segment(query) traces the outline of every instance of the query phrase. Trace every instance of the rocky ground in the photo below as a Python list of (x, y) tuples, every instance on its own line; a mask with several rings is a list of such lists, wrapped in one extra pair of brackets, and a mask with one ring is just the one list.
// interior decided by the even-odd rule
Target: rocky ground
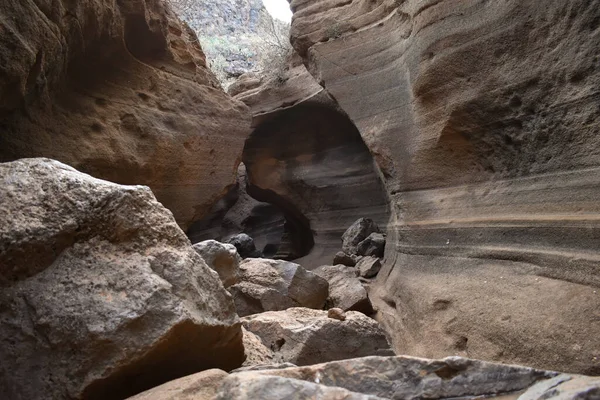
[[(600, 400), (600, 285), (598, 245), (598, 166), (600, 10), (599, 0), (498, 1), (472, 0), (293, 0), (291, 39), (295, 51), (279, 74), (243, 74), (225, 93), (208, 64), (196, 35), (163, 0), (4, 1), (0, 3), (0, 400), (163, 399), (440, 399)], [(230, 23), (252, 26), (254, 0), (216, 3), (217, 13), (203, 15), (200, 25), (219, 34)]]

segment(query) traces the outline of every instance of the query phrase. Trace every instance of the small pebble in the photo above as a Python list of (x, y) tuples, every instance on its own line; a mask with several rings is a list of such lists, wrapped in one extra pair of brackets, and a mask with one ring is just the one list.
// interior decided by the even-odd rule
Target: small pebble
[(345, 313), (342, 309), (338, 308), (332, 308), (328, 310), (328, 317), (334, 319), (340, 320), (341, 321), (345, 321), (346, 317)]

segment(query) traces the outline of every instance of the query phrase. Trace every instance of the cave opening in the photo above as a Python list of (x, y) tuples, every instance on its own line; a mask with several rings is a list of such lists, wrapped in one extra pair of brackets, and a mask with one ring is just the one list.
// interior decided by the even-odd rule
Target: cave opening
[(195, 224), (187, 233), (194, 242), (209, 239), (221, 240), (236, 233), (236, 229), (258, 239), (257, 247), (266, 256), (278, 259), (302, 260), (304, 266), (310, 269), (331, 261), (336, 252), (341, 249), (341, 235), (357, 218), (370, 217), (383, 227), (389, 218), (387, 198), (374, 160), (357, 129), (347, 116), (329, 104), (305, 104), (282, 110), (263, 117), (245, 143), (237, 185), (205, 219)]

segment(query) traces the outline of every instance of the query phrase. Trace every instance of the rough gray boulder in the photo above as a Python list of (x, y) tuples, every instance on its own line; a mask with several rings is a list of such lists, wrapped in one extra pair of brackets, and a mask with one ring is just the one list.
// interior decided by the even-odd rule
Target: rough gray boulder
[(559, 373), (517, 366), (497, 364), (457, 357), (449, 357), (439, 360), (424, 359), (404, 356), (392, 357), (376, 357), (372, 356), (331, 362), (307, 366), (282, 369), (257, 371), (256, 374), (276, 376), (313, 382), (317, 379), (321, 385), (339, 387), (354, 392), (390, 399), (439, 399), (481, 397), (491, 397), (514, 394), (530, 387), (535, 384), (555, 377)]
[(249, 331), (260, 337), (263, 343), (274, 351), (276, 362), (290, 362), (297, 365), (308, 365), (323, 362), (370, 355), (394, 355), (384, 333), (377, 322), (361, 313), (352, 311), (346, 312), (346, 319), (342, 321), (328, 317), (327, 311), (309, 309), (305, 308), (292, 308), (284, 311), (268, 312), (253, 315), (242, 318), (243, 325)]
[(379, 397), (350, 392), (342, 388), (325, 386), (317, 383), (294, 379), (283, 378), (276, 376), (262, 375), (250, 372), (233, 374), (224, 381), (222, 386), (216, 395), (215, 400), (271, 400), (294, 399), (342, 400), (376, 400), (380, 399)]
[(261, 252), (256, 249), (254, 241), (250, 236), (244, 233), (240, 233), (231, 237), (226, 240), (227, 243), (235, 246), (239, 254), (243, 258), (257, 258), (262, 256)]
[(358, 255), (358, 245), (366, 239), (372, 233), (380, 233), (380, 229), (374, 221), (368, 218), (361, 218), (356, 221), (346, 230), (342, 236), (342, 249), (347, 254), (354, 255)]
[(231, 244), (226, 244), (213, 240), (207, 240), (193, 245), (194, 250), (202, 257), (208, 266), (217, 272), (225, 287), (231, 286), (239, 281), (239, 263), (241, 262), (241, 258), (239, 255), (235, 246)]
[(229, 376), (226, 372), (218, 369), (213, 369), (180, 378), (151, 389), (130, 398), (129, 400), (212, 400), (225, 379)]
[(292, 307), (323, 308), (328, 295), (328, 281), (313, 273), (306, 270), (298, 264), (281, 260), (257, 259), (245, 259), (240, 265), (241, 282), (229, 288), (234, 298), (238, 314), (243, 316), (261, 312), (282, 310)]
[(357, 269), (352, 267), (347, 267), (343, 265), (337, 265), (335, 266), (321, 266), (312, 271), (316, 274), (327, 280), (329, 284), (329, 289), (328, 306), (333, 307), (338, 307), (345, 311), (358, 311), (367, 314), (371, 314), (373, 309), (366, 290), (357, 277)]
[(383, 257), (385, 249), (386, 241), (384, 234), (374, 232), (370, 234), (367, 238), (360, 242), (357, 247), (357, 254), (361, 256), (366, 256)]
[(337, 252), (333, 260), (333, 265), (336, 265), (341, 264), (346, 266), (353, 267), (355, 266), (358, 258), (356, 255), (349, 255), (342, 251), (338, 251), (340, 252)]
[(148, 187), (119, 185), (93, 178), (59, 162), (47, 159), (25, 159), (0, 165), (0, 215), (9, 217), (0, 219), (0, 399), (92, 399), (123, 398), (175, 378), (213, 367), (232, 369), (242, 364), (244, 358), (240, 325), (231, 297), (223, 287), (216, 272), (207, 267), (176, 223), (171, 212), (158, 203)]
[(360, 276), (364, 278), (372, 278), (376, 276), (379, 272), (381, 268), (381, 262), (377, 257), (366, 256), (368, 257), (363, 257), (357, 262), (356, 267), (358, 270)]

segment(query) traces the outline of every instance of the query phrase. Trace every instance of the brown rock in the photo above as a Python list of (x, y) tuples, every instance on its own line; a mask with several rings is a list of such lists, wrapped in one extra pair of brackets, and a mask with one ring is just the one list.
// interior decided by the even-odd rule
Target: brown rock
[(286, 216), (286, 239), (290, 244), (281, 255), (284, 259), (296, 259), (308, 269), (330, 263), (339, 248), (339, 239), (345, 229), (366, 212), (381, 224), (385, 224), (389, 216), (386, 197), (383, 191), (378, 172), (374, 166), (372, 157), (354, 126), (337, 104), (308, 72), (299, 60), (292, 60), (284, 83), (264, 82), (260, 87), (239, 94), (235, 97), (245, 102), (251, 109), (255, 129), (246, 143), (243, 160), (248, 172), (248, 193), (259, 201), (275, 204)]
[(234, 298), (238, 314), (243, 316), (265, 311), (280, 310), (298, 306), (321, 309), (324, 305), (328, 295), (328, 284), (326, 280), (311, 272), (307, 271), (298, 264), (280, 260), (258, 259), (249, 258), (243, 261), (240, 265), (241, 278), (242, 282), (229, 288)]
[(336, 265), (341, 264), (346, 266), (353, 267), (356, 265), (357, 260), (357, 256), (355, 255), (349, 255), (342, 251), (341, 251), (337, 253), (336, 254), (333, 260), (333, 265)]
[(215, 400), (270, 400), (293, 399), (328, 400), (383, 400), (378, 397), (365, 395), (351, 392), (341, 388), (324, 386), (316, 383), (293, 379), (281, 378), (283, 377), (260, 375), (250, 372), (234, 374), (224, 381), (223, 385), (217, 394)]
[[(367, 241), (371, 234), (380, 232), (379, 228), (375, 222), (368, 218), (360, 218), (353, 223), (342, 235), (342, 246), (343, 250), (346, 254), (359, 255), (363, 255), (371, 241)], [(359, 247), (362, 243), (366, 243), (362, 247), (363, 253), (359, 254)]]
[(381, 268), (381, 263), (379, 259), (375, 257), (363, 257), (357, 262), (356, 267), (358, 271), (360, 276), (364, 278), (372, 278), (376, 276), (379, 272)]
[(11, 217), (0, 219), (0, 393), (1, 399), (92, 399), (123, 398), (176, 378), (210, 368), (233, 369), (243, 362), (242, 334), (232, 299), (223, 287), (216, 272), (208, 268), (174, 220), (172, 214), (157, 201), (147, 187), (119, 185), (93, 178), (56, 161), (45, 159), (25, 159), (0, 165), (0, 215)]
[(334, 266), (322, 266), (312, 271), (327, 280), (329, 284), (329, 292), (328, 303), (330, 306), (337, 307), (345, 311), (358, 311), (368, 315), (372, 313), (373, 309), (366, 290), (363, 285), (357, 277), (358, 273), (358, 269), (339, 265)]
[(59, 160), (96, 177), (123, 184), (144, 184), (150, 186), (159, 201), (172, 211), (178, 223), (185, 229), (195, 220), (201, 218), (234, 181), (235, 167), (239, 161), (245, 140), (250, 131), (250, 114), (242, 103), (234, 101), (223, 92), (209, 69), (195, 34), (166, 7), (164, 0), (141, 0), (119, 1), (83, 0), (79, 1), (56, 0), (42, 3), (14, 1), (3, 1), (0, 5), (0, 14), (6, 23), (0, 37), (0, 163), (26, 157), (48, 157)]
[(245, 351), (246, 359), (242, 365), (242, 368), (249, 367), (272, 364), (274, 359), (274, 354), (272, 350), (266, 347), (258, 336), (242, 327), (243, 337), (243, 342)]
[(440, 360), (433, 360), (401, 356), (399, 357), (367, 357), (335, 361), (315, 365), (273, 370), (265, 370), (252, 373), (258, 375), (267, 375), (283, 377), (293, 380), (318, 381), (321, 385), (339, 387), (354, 392), (389, 399), (417, 399), (421, 398), (436, 399), (508, 396), (515, 399), (517, 393), (537, 383), (550, 383), (558, 373), (517, 366), (490, 363), (458, 357), (450, 357)]
[(239, 265), (241, 258), (237, 252), (235, 246), (218, 242), (214, 240), (207, 240), (193, 245), (194, 250), (200, 255), (210, 268), (217, 272), (224, 286), (228, 287), (238, 282), (240, 278)]
[(253, 315), (242, 318), (243, 325), (249, 331), (260, 337), (263, 343), (274, 351), (276, 362), (290, 362), (297, 365), (306, 365), (335, 360), (372, 355), (393, 355), (384, 333), (377, 322), (361, 313), (352, 311), (346, 312), (346, 319), (342, 321), (336, 319), (328, 318), (328, 312), (303, 308), (292, 308), (284, 311), (268, 312)]
[(212, 400), (223, 382), (228, 376), (227, 372), (217, 369), (212, 369), (184, 377), (164, 384), (146, 391), (128, 399), (130, 400)]
[(337, 320), (341, 321), (345, 321), (346, 319), (345, 311), (340, 308), (332, 308), (330, 309), (329, 309), (327, 314), (328, 318), (336, 319)]
[(600, 9), (595, 1), (530, 0), (442, 2), (392, 1), (318, 2), (293, 0), (292, 42), (312, 74), (336, 100), (358, 128), (383, 177), (392, 213), (386, 237), (395, 254), (389, 254), (370, 295), (398, 349), (413, 355), (436, 357), (453, 354), (559, 370), (600, 374), (600, 320), (589, 318), (600, 308), (597, 240), (600, 230), (598, 219), (600, 187), (597, 99), (600, 93), (600, 69), (596, 68), (600, 42), (589, 38), (595, 35)]

